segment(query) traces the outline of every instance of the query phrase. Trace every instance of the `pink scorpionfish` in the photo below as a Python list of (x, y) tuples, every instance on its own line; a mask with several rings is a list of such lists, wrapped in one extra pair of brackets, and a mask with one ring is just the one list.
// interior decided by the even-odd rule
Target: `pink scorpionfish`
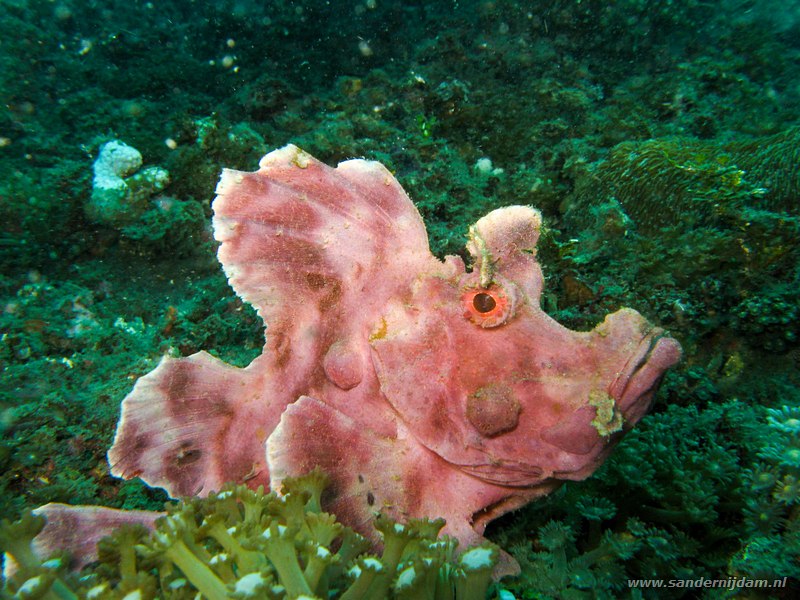
[(122, 404), (122, 417), (108, 457), (113, 474), (125, 478), (137, 477), (176, 496), (205, 494), (232, 480), (279, 489), (282, 479), (320, 467), (333, 479), (329, 509), (343, 522), (369, 536), (378, 511), (400, 521), (413, 517), (445, 517), (447, 532), (466, 546), (479, 541), (488, 522), (553, 490), (561, 480), (583, 480), (600, 465), (616, 441), (645, 415), (663, 372), (680, 359), (680, 345), (632, 309), (618, 310), (589, 332), (573, 332), (557, 323), (539, 308), (544, 278), (535, 254), (542, 216), (532, 208), (514, 205), (491, 212), (470, 228), (467, 248), (474, 263), (470, 271), (459, 256), (439, 260), (430, 253), (424, 222), (401, 186), (382, 164), (365, 160), (349, 160), (332, 169), (291, 144), (264, 156), (256, 173), (224, 170), (217, 189), (213, 222), (221, 262), (232, 287), (267, 323), (264, 352), (245, 368), (235, 368), (203, 351), (185, 358), (164, 357), (156, 369), (140, 379)]

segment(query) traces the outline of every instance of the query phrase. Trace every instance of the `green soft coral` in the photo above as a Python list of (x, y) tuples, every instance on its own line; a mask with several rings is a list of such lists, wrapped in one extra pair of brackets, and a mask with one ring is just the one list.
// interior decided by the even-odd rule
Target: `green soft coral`
[(158, 520), (152, 533), (141, 527), (124, 526), (98, 544), (98, 562), (79, 577), (59, 578), (59, 571), (42, 563), (31, 546), (33, 538), (41, 529), (45, 520), (29, 514), (19, 523), (4, 522), (0, 530), (0, 549), (13, 556), (19, 565), (17, 575), (2, 583), (0, 597), (60, 599), (95, 598), (121, 598), (185, 600), (200, 595), (208, 600), (260, 598), (341, 598), (345, 600), (424, 599), (478, 600), (486, 597), (500, 550), (488, 543), (467, 550), (458, 558), (455, 539), (437, 537), (445, 521), (417, 519), (402, 525), (380, 515), (375, 524), (384, 541), (381, 555), (364, 554), (371, 546), (361, 535), (337, 522), (334, 516), (321, 511), (321, 496), (328, 479), (315, 470), (307, 476), (285, 480), (281, 495), (232, 485), (204, 499), (191, 498), (167, 506), (167, 514)]
[(79, 596), (75, 594), (59, 575), (59, 568), (64, 562), (60, 560), (53, 560), (42, 562), (38, 557), (33, 547), (33, 539), (44, 527), (45, 519), (28, 511), (15, 523), (4, 519), (0, 524), (0, 549), (6, 554), (6, 560), (13, 559), (17, 569), (16, 573), (5, 581), (0, 591), (0, 597), (29, 598), (48, 600), (77, 600)]
[(733, 571), (752, 577), (778, 578), (788, 576), (796, 579), (800, 578), (800, 514), (797, 509), (800, 499), (800, 406), (784, 405), (779, 408), (766, 408), (766, 426), (768, 434), (763, 436), (757, 455), (761, 462), (744, 474), (752, 494), (743, 510), (745, 530), (750, 535), (731, 562)]

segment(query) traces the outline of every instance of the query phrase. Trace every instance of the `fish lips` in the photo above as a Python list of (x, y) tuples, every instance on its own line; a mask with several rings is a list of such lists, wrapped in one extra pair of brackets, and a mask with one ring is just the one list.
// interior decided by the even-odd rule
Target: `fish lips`
[(627, 429), (639, 422), (649, 409), (656, 390), (666, 370), (680, 360), (682, 352), (680, 344), (674, 338), (668, 337), (663, 329), (653, 326), (643, 337), (621, 372), (610, 385), (609, 392), (616, 402), (617, 408), (623, 415), (625, 425)]

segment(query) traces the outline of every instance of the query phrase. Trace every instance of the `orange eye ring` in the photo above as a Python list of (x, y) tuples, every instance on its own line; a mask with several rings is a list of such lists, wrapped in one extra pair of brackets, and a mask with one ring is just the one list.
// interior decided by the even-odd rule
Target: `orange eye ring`
[(484, 328), (492, 328), (504, 324), (512, 314), (513, 308), (511, 300), (502, 288), (496, 285), (485, 288), (469, 289), (462, 296), (462, 304), (464, 317)]

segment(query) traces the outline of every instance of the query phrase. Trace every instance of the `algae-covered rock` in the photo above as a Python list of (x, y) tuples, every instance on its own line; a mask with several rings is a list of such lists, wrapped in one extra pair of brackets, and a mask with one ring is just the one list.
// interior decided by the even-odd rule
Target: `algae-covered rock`
[(739, 217), (743, 208), (784, 212), (797, 215), (800, 210), (798, 199), (800, 192), (800, 128), (796, 127), (779, 134), (750, 140), (725, 143), (680, 137), (653, 139), (641, 142), (623, 142), (612, 148), (608, 157), (577, 181), (575, 192), (566, 205), (568, 219), (582, 221), (590, 208), (612, 199), (619, 203), (640, 232), (651, 233), (680, 222), (683, 228)]
[(577, 236), (560, 250), (576, 264), (629, 256), (632, 244), (637, 246), (636, 268), (631, 267), (630, 274), (651, 270), (655, 264), (669, 264), (669, 281), (695, 281), (702, 276), (724, 273), (732, 265), (742, 269), (746, 278), (761, 277), (770, 272), (785, 272), (792, 269), (793, 258), (800, 249), (800, 168), (800, 128), (792, 128), (783, 133), (744, 142), (725, 143), (678, 137), (621, 143), (613, 148), (606, 159), (597, 163), (578, 178), (574, 192), (564, 204), (564, 225)]
[(163, 190), (169, 182), (169, 174), (164, 168), (152, 166), (142, 169), (142, 157), (138, 150), (118, 140), (114, 140), (103, 145), (93, 166), (94, 176), (92, 193), (84, 207), (87, 217), (97, 223), (118, 227), (134, 222), (147, 210), (150, 198), (155, 194)]

